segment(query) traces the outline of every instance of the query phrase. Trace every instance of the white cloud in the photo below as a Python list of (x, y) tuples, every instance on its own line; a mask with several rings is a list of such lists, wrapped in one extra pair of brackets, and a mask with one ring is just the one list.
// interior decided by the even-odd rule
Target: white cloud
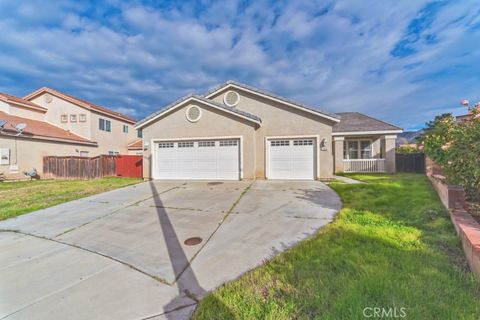
[(193, 3), (182, 2), (169, 8), (152, 8), (139, 3), (129, 4), (112, 1), (95, 6), (69, 2), (21, 2), (14, 4), (0, 0), (0, 90), (22, 95), (40, 86), (48, 85), (105, 106), (123, 110), (130, 115), (141, 117), (192, 91), (200, 93), (211, 87), (228, 79), (236, 79), (306, 103), (333, 111), (361, 111), (410, 128), (421, 126), (439, 110), (454, 110), (458, 100), (464, 97), (475, 100), (479, 54), (476, 45), (480, 39), (478, 5), (474, 2), (452, 2), (441, 8), (420, 36), (435, 35), (436, 42), (430, 43), (423, 38), (410, 45), (417, 53), (403, 57), (393, 57), (391, 52), (404, 37), (410, 24), (426, 5), (426, 1), (379, 1), (368, 7), (364, 1), (338, 1), (329, 3), (306, 1), (285, 4), (280, 2), (256, 1), (247, 6), (233, 1), (213, 2), (198, 10)]

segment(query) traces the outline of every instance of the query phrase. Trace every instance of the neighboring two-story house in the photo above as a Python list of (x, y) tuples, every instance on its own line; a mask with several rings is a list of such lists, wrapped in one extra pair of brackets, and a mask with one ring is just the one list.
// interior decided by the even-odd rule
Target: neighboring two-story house
[(138, 140), (137, 133), (133, 126), (135, 120), (125, 115), (63, 93), (53, 89), (44, 87), (29, 94), (23, 98), (19, 98), (6, 94), (0, 94), (0, 172), (6, 179), (16, 179), (24, 177), (22, 172), (35, 168), (42, 177), (43, 156), (76, 156), (91, 157), (103, 154), (117, 155), (131, 153), (128, 146)]

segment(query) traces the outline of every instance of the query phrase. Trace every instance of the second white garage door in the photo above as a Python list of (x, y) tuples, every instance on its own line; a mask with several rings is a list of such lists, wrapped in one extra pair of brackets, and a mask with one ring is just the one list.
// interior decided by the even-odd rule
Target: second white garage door
[(275, 139), (267, 141), (268, 154), (267, 161), (267, 175), (268, 179), (288, 179), (313, 180), (315, 176), (315, 139)]
[(240, 180), (240, 143), (239, 139), (227, 139), (225, 140), (173, 141), (168, 141), (155, 143), (154, 147), (156, 148), (154, 165), (155, 167), (154, 179), (193, 180)]

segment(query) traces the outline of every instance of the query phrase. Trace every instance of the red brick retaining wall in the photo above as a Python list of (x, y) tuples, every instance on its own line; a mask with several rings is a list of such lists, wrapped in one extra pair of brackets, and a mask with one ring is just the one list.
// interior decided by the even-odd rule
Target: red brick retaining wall
[(426, 160), (426, 174), (439, 196), (441, 201), (448, 210), (453, 224), (462, 244), (463, 249), (469, 265), (474, 272), (480, 275), (480, 225), (468, 212), (464, 210), (465, 204), (465, 194), (462, 187), (454, 185), (449, 185), (445, 183), (445, 178), (441, 173), (441, 169), (428, 158)]

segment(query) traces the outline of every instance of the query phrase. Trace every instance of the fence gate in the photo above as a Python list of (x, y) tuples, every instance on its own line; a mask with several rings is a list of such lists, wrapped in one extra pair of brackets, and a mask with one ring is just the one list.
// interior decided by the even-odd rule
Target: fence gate
[(397, 172), (404, 172), (421, 173), (425, 173), (425, 155), (422, 153), (406, 154), (402, 154), (396, 153), (396, 166)]
[(142, 167), (143, 160), (143, 156), (135, 155), (118, 155), (116, 161), (116, 174), (117, 176), (137, 178), (143, 178), (143, 165)]

